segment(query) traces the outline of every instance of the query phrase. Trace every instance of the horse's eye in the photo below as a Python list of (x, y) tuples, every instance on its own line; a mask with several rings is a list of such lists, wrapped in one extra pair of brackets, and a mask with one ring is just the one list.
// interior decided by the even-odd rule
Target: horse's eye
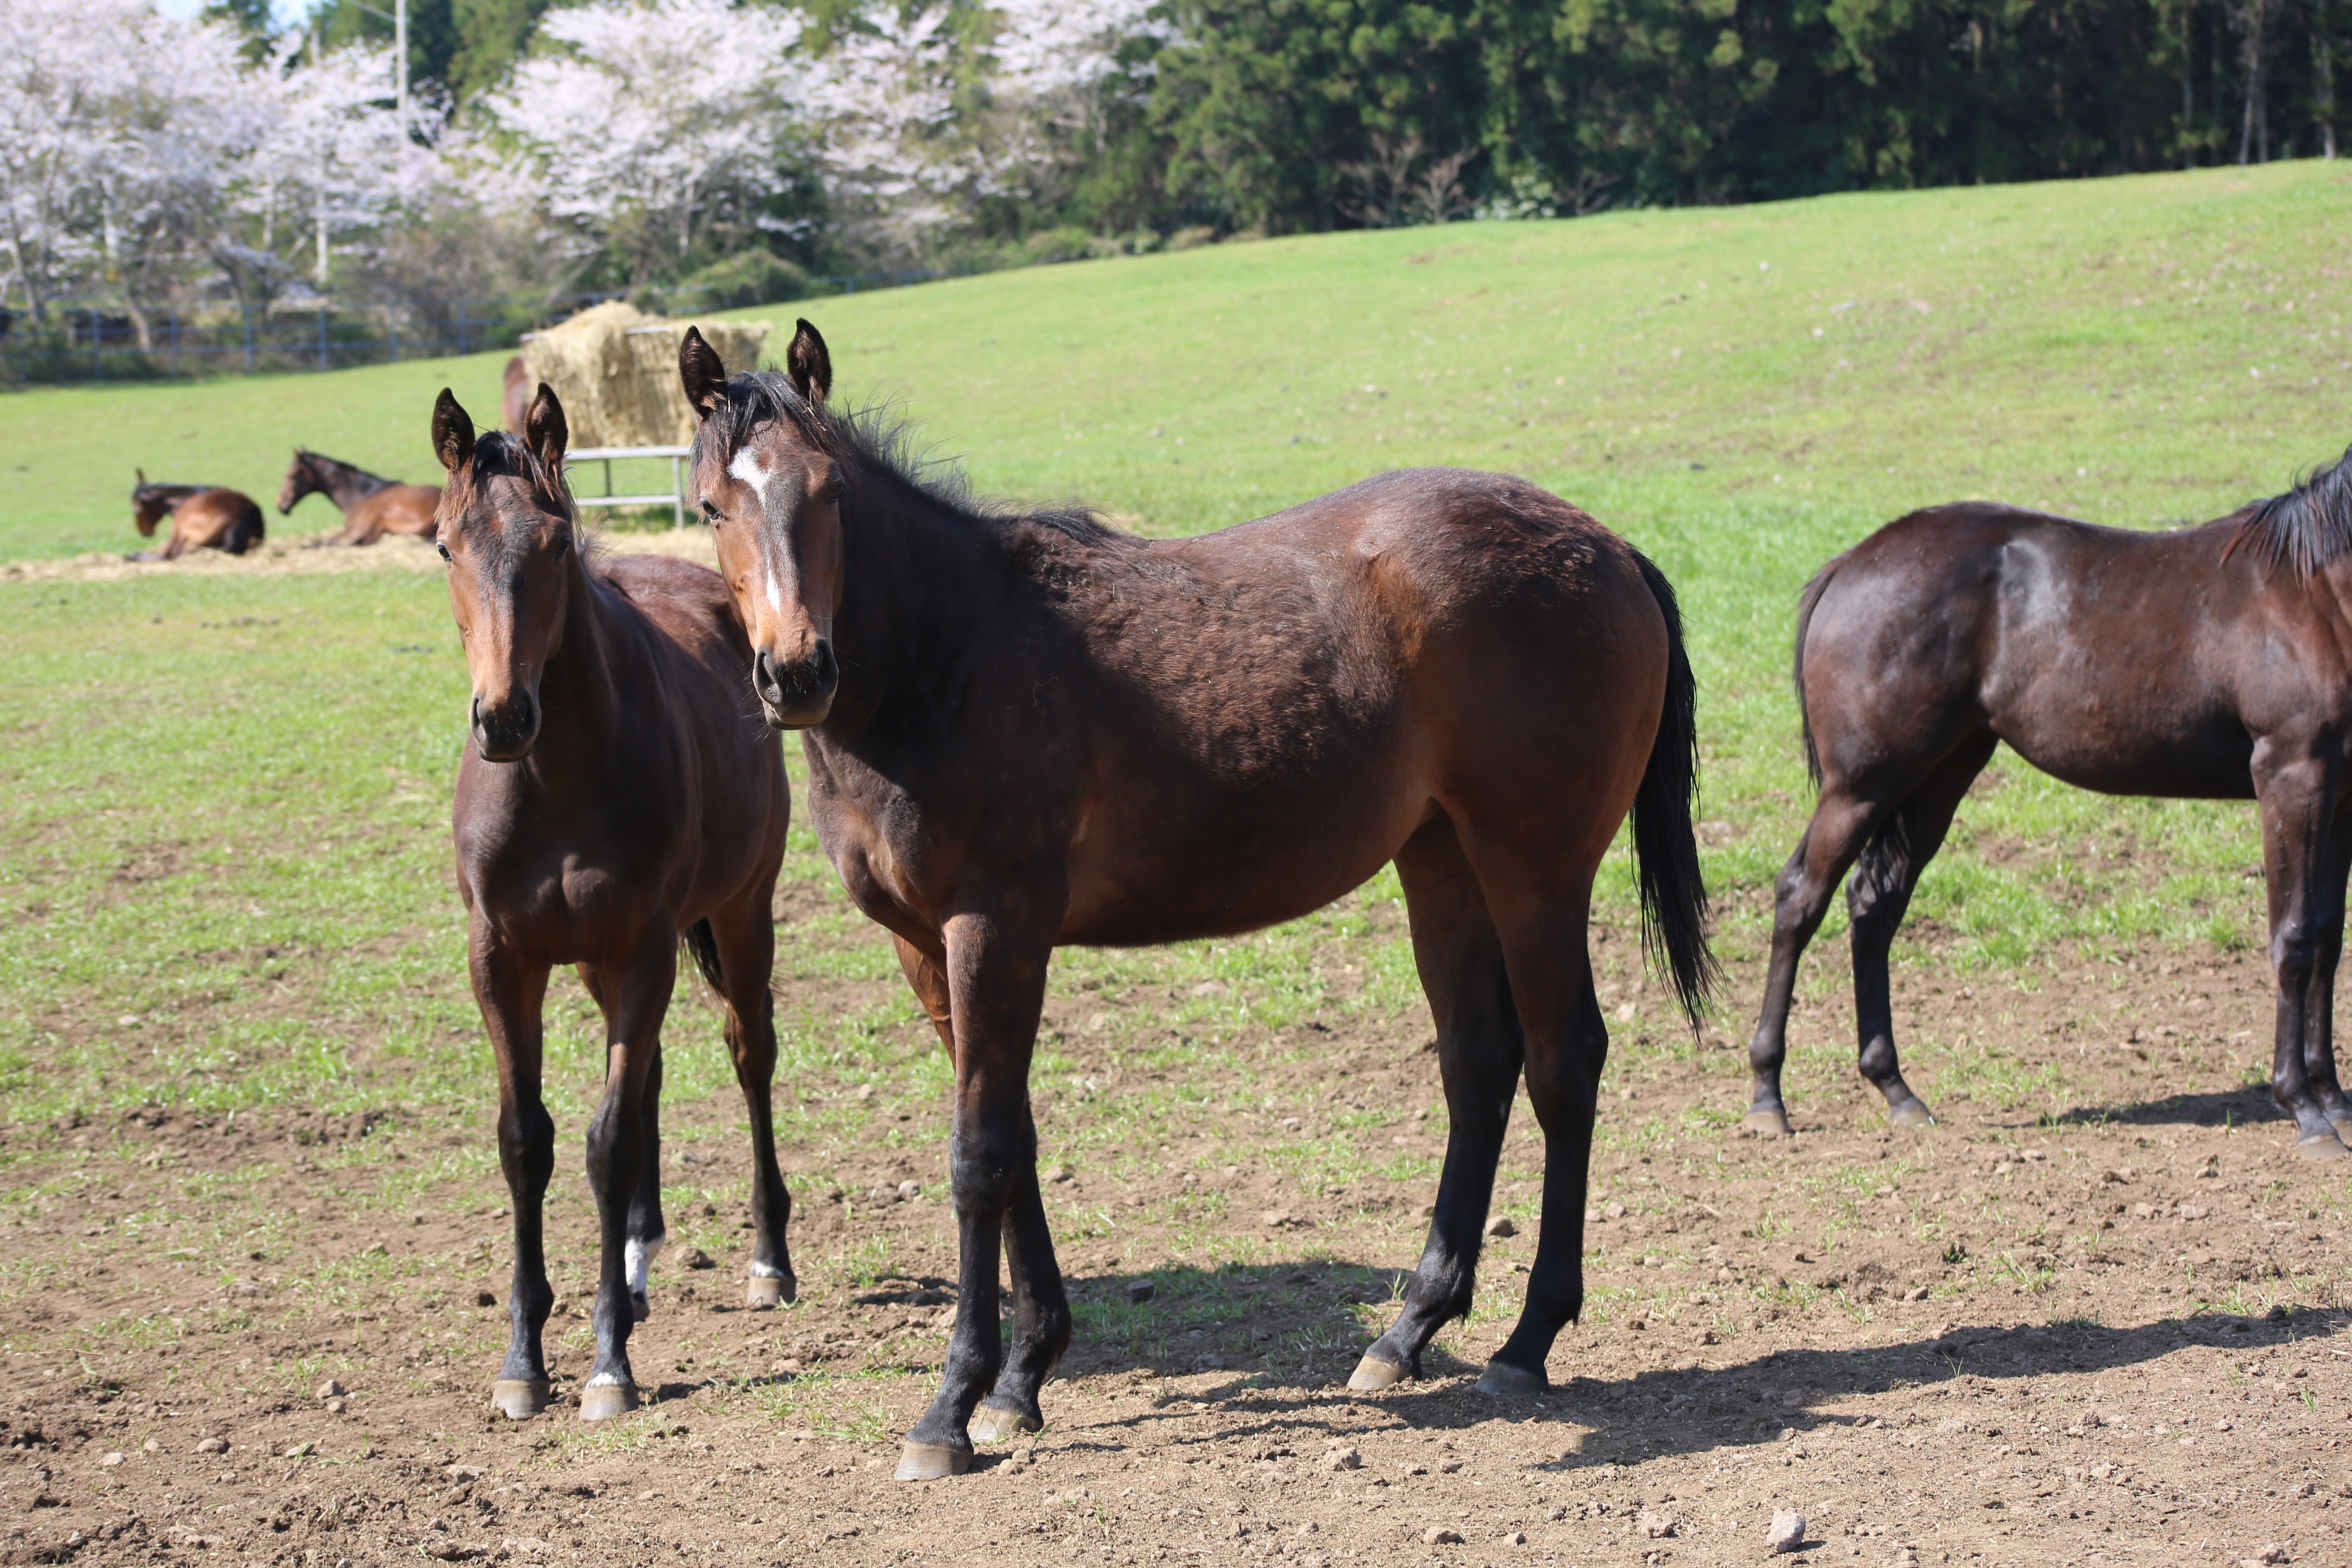
[(552, 547), (559, 555), (569, 550), (572, 542), (570, 533), (566, 531), (553, 535)]
[(720, 521), (720, 512), (719, 507), (711, 500), (705, 499), (700, 502), (700, 508), (707, 520), (714, 523)]
[(451, 555), (446, 544), (436, 538), (435, 542), (436, 548), (441, 559), (446, 563), (451, 562)]

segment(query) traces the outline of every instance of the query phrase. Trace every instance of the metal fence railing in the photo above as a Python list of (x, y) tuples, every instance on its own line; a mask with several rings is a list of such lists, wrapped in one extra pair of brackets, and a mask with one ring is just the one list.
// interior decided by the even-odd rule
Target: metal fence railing
[[(16, 384), (158, 379), (196, 375), (326, 370), (513, 347), (526, 332), (551, 325), (593, 304), (612, 299), (656, 296), (662, 309), (734, 308), (752, 301), (724, 298), (719, 305), (698, 304), (719, 290), (676, 289), (586, 292), (547, 299), (496, 299), (454, 302), (426, 312), (411, 304), (314, 300), (253, 306), (231, 301), (159, 305), (135, 316), (119, 305), (50, 300), (40, 313), (0, 306), (0, 378)], [(925, 281), (950, 274), (910, 271), (831, 275), (809, 279), (816, 294), (851, 293)]]

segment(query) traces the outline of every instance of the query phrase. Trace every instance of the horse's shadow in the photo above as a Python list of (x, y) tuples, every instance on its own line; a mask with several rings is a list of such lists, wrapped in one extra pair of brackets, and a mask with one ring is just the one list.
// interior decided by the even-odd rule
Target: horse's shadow
[(2236, 1089), (2178, 1095), (2126, 1104), (2104, 1106), (2079, 1106), (2039, 1119), (2038, 1125), (2072, 1127), (2112, 1125), (2189, 1125), (2217, 1127), (2288, 1121), (2293, 1119), (2278, 1108), (2266, 1084), (2242, 1086)]
[[(1398, 1272), (1350, 1264), (1304, 1261), (1250, 1271), (1156, 1269), (1150, 1301), (1127, 1301), (1128, 1280), (1096, 1276), (1070, 1282), (1081, 1323), (1065, 1368), (1073, 1374), (1125, 1373), (1145, 1384), (1212, 1373), (1217, 1381), (1160, 1392), (1147, 1408), (1062, 1432), (1057, 1447), (1072, 1452), (1126, 1453), (1140, 1439), (1183, 1453), (1242, 1444), (1244, 1458), (1318, 1461), (1329, 1442), (1361, 1431), (1365, 1405), (1377, 1408), (1409, 1429), (1440, 1432), (1509, 1425), (1528, 1428), (1528, 1468), (1569, 1471), (1750, 1446), (1858, 1424), (1867, 1417), (1832, 1409), (1841, 1402), (1969, 1377), (2001, 1383), (2065, 1373), (2094, 1374), (2149, 1363), (2193, 1343), (2264, 1349), (2333, 1332), (2352, 1320), (2352, 1310), (2276, 1310), (2266, 1317), (2210, 1313), (2113, 1328), (2087, 1321), (2036, 1325), (1967, 1324), (1933, 1337), (1852, 1350), (1780, 1350), (1721, 1368), (1660, 1367), (1617, 1378), (1576, 1376), (1537, 1397), (1496, 1399), (1476, 1394), (1469, 1384), (1479, 1370), (1434, 1345), (1423, 1355), (1423, 1380), (1379, 1394), (1351, 1394), (1344, 1381), (1368, 1338), (1354, 1323), (1328, 1335), (1276, 1326), (1318, 1309), (1337, 1329), (1336, 1305), (1387, 1293)], [(2049, 1400), (2013, 1413), (1999, 1399), (1952, 1410), (1981, 1434), (2027, 1434), (2067, 1413)], [(1286, 1287), (1291, 1299), (1266, 1300), (1269, 1340), (1232, 1356), (1233, 1338), (1190, 1337), (1203, 1321), (1250, 1331), (1232, 1310)], [(1189, 1424), (1204, 1405), (1221, 1412), (1205, 1432)]]

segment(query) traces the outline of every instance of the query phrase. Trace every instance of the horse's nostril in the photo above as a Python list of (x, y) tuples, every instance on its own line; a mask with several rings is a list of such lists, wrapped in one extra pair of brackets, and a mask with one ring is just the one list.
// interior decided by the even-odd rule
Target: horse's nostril
[(814, 675), (817, 689), (822, 690), (829, 689), (836, 679), (837, 669), (835, 657), (828, 638), (818, 642), (814, 660)]
[(755, 661), (758, 689), (761, 696), (772, 703), (780, 703), (782, 699), (782, 682), (778, 664), (772, 653), (764, 648), (758, 652)]

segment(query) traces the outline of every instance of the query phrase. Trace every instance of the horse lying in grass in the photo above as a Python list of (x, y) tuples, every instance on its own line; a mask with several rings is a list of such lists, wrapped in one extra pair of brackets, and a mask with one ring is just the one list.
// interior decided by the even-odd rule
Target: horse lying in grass
[(141, 468), (131, 498), (134, 524), (142, 537), (153, 538), (163, 518), (171, 519), (172, 527), (163, 547), (127, 554), (126, 561), (173, 561), (197, 548), (217, 549), (236, 556), (261, 542), (265, 533), (263, 514), (252, 499), (232, 489), (198, 485), (149, 483)]
[(601, 1221), (602, 1263), (593, 1314), (597, 1357), (580, 1395), (583, 1418), (614, 1415), (639, 1404), (625, 1347), (632, 1322), (646, 1316), (647, 1271), (667, 1234), (659, 1200), (660, 1035), (682, 939), (726, 1008), (725, 1035), (750, 1115), (754, 1163), (750, 1302), (771, 1306), (796, 1295), (785, 1239), (790, 1201), (774, 1156), (770, 1096), (776, 1050), (769, 984), (773, 954), (772, 893), (785, 843), (790, 798), (778, 742), (753, 715), (748, 683), (751, 649), (722, 582), (706, 568), (663, 557), (589, 558), (561, 471), (567, 426), (555, 395), (541, 385), (521, 436), (481, 433), (446, 389), (433, 414), (433, 445), (449, 473), (436, 531), (474, 688), (453, 820), (461, 894), (469, 915), (468, 971), (498, 1064), (500, 1160), (513, 1199), (515, 1248), (510, 1348), (493, 1400), (510, 1417), (538, 1414), (551, 1397), (541, 1333), (552, 1301), (541, 1246), (541, 1201), (553, 1167), (554, 1126), (541, 1100), (541, 1005), (551, 965), (572, 963), (604, 1016), (608, 1043), (605, 1093), (587, 1132), (587, 1167)]
[(1769, 1134), (1788, 1132), (1780, 1079), (1797, 964), (1846, 870), (1861, 1072), (1885, 1094), (1893, 1123), (1923, 1125), (1933, 1118), (1901, 1076), (1893, 1034), (1887, 955), (1912, 894), (1970, 784), (2002, 742), (2053, 777), (2105, 794), (2257, 801), (2264, 843), (2271, 958), (2277, 980), (2273, 1096), (2295, 1121), (2300, 1155), (2340, 1159), (2352, 1110), (2338, 1082), (2332, 1046), (2332, 1005), (2352, 857), (2352, 459), (2201, 527), (2158, 532), (2102, 527), (2013, 507), (1972, 501), (1910, 513), (1823, 565), (1802, 593), (1798, 617), (1794, 674), (1818, 806), (1779, 879), (1769, 969), (1750, 1057), (1755, 1086), (1747, 1124)]
[(345, 516), (342, 531), (310, 541), (310, 545), (362, 546), (373, 544), (390, 533), (425, 539), (434, 533), (440, 487), (410, 484), (376, 476), (355, 466), (304, 449), (298, 449), (278, 498), (278, 510), (285, 516), (306, 496), (322, 492)]
[[(1060, 944), (1135, 945), (1234, 934), (1307, 914), (1397, 862), (1422, 978), (1434, 1014), (1452, 1131), (1428, 1241), (1398, 1319), (1364, 1354), (1350, 1386), (1376, 1389), (1413, 1374), (1436, 1329), (1466, 1310), (1507, 1119), (1521, 1072), (1547, 1141), (1542, 1228), (1520, 1321), (1478, 1384), (1490, 1394), (1541, 1390), (1551, 1343), (1581, 1307), (1580, 1237), (1605, 1034), (1586, 948), (1593, 876), (1630, 807), (1649, 937), (1695, 1016), (1713, 974), (1690, 806), (1696, 781), (1694, 688), (1671, 587), (1643, 555), (1574, 507), (1510, 476), (1436, 469), (1391, 473), (1259, 521), (1192, 540), (1140, 540), (1073, 511), (992, 511), (910, 468), (887, 430), (828, 408), (829, 353), (802, 321), (782, 373), (727, 376), (697, 331), (685, 334), (680, 374), (698, 422), (691, 482), (755, 652), (755, 689), (772, 724), (803, 730), (817, 833), (855, 900), (897, 938), (902, 965), (951, 1049), (955, 1080), (949, 1170), (961, 1245), (959, 1308), (938, 1396), (905, 1440), (900, 1479), (940, 1478), (969, 1468), (972, 1444), (1040, 1426), (1039, 1391), (1068, 1343), (1072, 1321), (1040, 1199), (1027, 1081), (1051, 953)], [(1000, 1237), (1013, 1290), (1013, 1344), (1005, 1354), (997, 1321)]]

